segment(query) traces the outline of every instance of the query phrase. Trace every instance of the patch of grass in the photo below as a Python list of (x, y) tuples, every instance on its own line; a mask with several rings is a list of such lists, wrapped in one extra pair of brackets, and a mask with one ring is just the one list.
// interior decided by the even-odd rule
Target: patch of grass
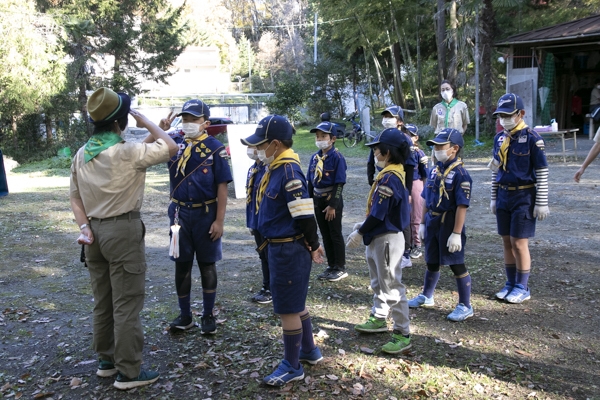
[(48, 159), (18, 166), (17, 168), (13, 169), (13, 173), (34, 174), (39, 174), (43, 176), (69, 176), (70, 174), (71, 158), (67, 157), (53, 157)]

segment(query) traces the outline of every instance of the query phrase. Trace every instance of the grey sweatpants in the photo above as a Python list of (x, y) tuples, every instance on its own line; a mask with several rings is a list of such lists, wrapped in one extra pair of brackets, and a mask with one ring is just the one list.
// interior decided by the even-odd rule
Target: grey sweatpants
[(400, 266), (400, 260), (404, 251), (404, 239), (403, 232), (384, 234), (373, 239), (366, 249), (366, 259), (369, 269), (372, 290), (374, 291), (372, 313), (377, 318), (386, 319), (391, 309), (391, 316), (394, 330), (406, 335), (410, 334), (409, 325), (409, 310), (405, 287), (402, 282), (402, 270)]

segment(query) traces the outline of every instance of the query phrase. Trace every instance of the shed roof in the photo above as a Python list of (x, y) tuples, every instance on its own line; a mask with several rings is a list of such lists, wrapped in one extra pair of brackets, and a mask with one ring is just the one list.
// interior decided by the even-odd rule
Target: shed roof
[(600, 15), (594, 15), (585, 18), (535, 30), (511, 36), (501, 41), (496, 43), (496, 46), (518, 45), (525, 44), (539, 44), (541, 43), (548, 44), (571, 43), (569, 42), (580, 43), (595, 40), (600, 40)]

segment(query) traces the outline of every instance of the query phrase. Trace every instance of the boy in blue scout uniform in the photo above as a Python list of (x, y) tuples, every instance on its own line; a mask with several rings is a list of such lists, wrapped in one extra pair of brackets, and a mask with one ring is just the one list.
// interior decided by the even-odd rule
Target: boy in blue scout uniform
[(243, 144), (256, 147), (259, 159), (268, 167), (262, 177), (256, 199), (256, 209), (258, 213), (258, 230), (265, 239), (263, 246), (268, 246), (268, 262), (270, 273), (270, 284), (273, 301), (274, 312), (280, 315), (283, 330), (284, 358), (275, 371), (263, 379), (264, 383), (274, 386), (282, 386), (289, 382), (304, 379), (304, 373), (300, 360), (315, 364), (323, 359), (320, 351), (313, 341), (311, 318), (305, 306), (311, 269), (311, 260), (318, 263), (323, 263), (323, 250), (319, 244), (313, 202), (308, 193), (307, 183), (301, 168), (298, 155), (291, 149), (293, 128), (286, 118), (278, 115), (270, 115), (260, 121), (255, 133), (246, 139), (242, 139)]
[(497, 217), (498, 234), (502, 236), (505, 267), (507, 278), (505, 286), (495, 295), (497, 299), (503, 299), (510, 303), (520, 303), (531, 298), (528, 283), (531, 261), (527, 238), (535, 236), (536, 218), (541, 221), (549, 215), (548, 198), (548, 165), (545, 153), (545, 145), (541, 136), (526, 125), (523, 119), (525, 112), (522, 99), (517, 95), (509, 93), (500, 97), (495, 113), (504, 129), (494, 137), (493, 158), (489, 165), (492, 172), (492, 183), (490, 209)]
[(399, 353), (411, 347), (410, 341), (409, 312), (400, 262), (404, 252), (404, 239), (402, 231), (410, 224), (409, 193), (405, 186), (405, 173), (403, 165), (410, 156), (410, 146), (401, 138), (405, 135), (396, 128), (390, 128), (383, 131), (375, 141), (366, 145), (374, 148), (374, 158), (381, 169), (376, 178), (367, 199), (366, 219), (361, 223), (357, 223), (347, 241), (347, 247), (354, 248), (363, 243), (367, 246), (365, 253), (373, 292), (373, 304), (370, 317), (366, 322), (355, 326), (356, 331), (368, 333), (388, 332), (386, 319), (390, 310), (393, 323), (392, 339), (382, 347), (382, 351), (392, 354)]
[[(396, 128), (403, 134), (399, 136), (401, 141), (406, 143), (410, 148), (412, 145), (412, 141), (410, 137), (410, 133), (406, 130), (404, 122), (404, 115), (403, 110), (400, 106), (392, 105), (384, 110), (381, 114), (383, 116), (382, 123), (384, 129)], [(412, 190), (414, 170), (417, 169), (417, 164), (412, 157), (408, 157), (405, 161), (403, 166), (405, 171), (405, 186), (410, 194)], [(411, 245), (410, 223), (403, 232), (405, 240), (405, 250), (401, 262), (401, 268), (412, 266), (410, 255)], [(367, 170), (369, 185), (372, 186), (375, 173), (380, 171), (380, 168), (376, 168), (373, 150), (371, 150), (368, 161)]]
[(270, 276), (268, 264), (267, 246), (261, 249), (261, 244), (264, 243), (264, 238), (258, 230), (258, 214), (256, 211), (256, 198), (261, 180), (266, 170), (266, 165), (258, 159), (257, 150), (255, 146), (248, 146), (247, 151), (247, 156), (256, 162), (249, 168), (246, 184), (246, 217), (247, 225), (255, 239), (261, 265), (263, 281), (261, 290), (252, 297), (252, 301), (262, 304), (267, 304), (272, 302), (272, 297), (270, 289)]
[(180, 224), (179, 235), (179, 257), (171, 256), (171, 260), (175, 261), (175, 282), (178, 299), (180, 314), (170, 325), (171, 329), (185, 330), (194, 326), (190, 305), (191, 293), (191, 274), (195, 255), (200, 270), (203, 296), (203, 313), (201, 317), (201, 333), (213, 335), (216, 331), (216, 323), (213, 312), (216, 297), (217, 279), (216, 262), (222, 259), (221, 243), (227, 199), (227, 185), (232, 179), (227, 153), (222, 143), (207, 134), (205, 130), (209, 124), (210, 108), (197, 98), (186, 102), (178, 116), (182, 116), (182, 129), (170, 135), (179, 146), (179, 151), (168, 163), (170, 179), (171, 202), (168, 211), (171, 226)]
[(331, 122), (322, 122), (316, 127), (309, 131), (316, 134), (316, 146), (321, 150), (311, 157), (307, 177), (309, 195), (314, 199), (315, 214), (322, 237), (328, 264), (327, 270), (318, 275), (318, 279), (326, 280), (331, 282), (338, 281), (348, 276), (345, 267), (345, 243), (342, 231), (342, 220), (343, 202), (342, 193), (343, 187), (346, 182), (346, 160), (334, 145), (336, 140), (335, 127)]
[(434, 146), (436, 165), (430, 172), (422, 194), (425, 201), (423, 212), (424, 217), (419, 227), (419, 234), (425, 245), (425, 259), (427, 266), (424, 281), (423, 292), (408, 302), (409, 308), (434, 307), (433, 294), (440, 275), (440, 265), (449, 265), (456, 279), (459, 302), (454, 311), (446, 317), (452, 321), (463, 321), (473, 315), (473, 309), (470, 303), (471, 291), (471, 278), (464, 263), (464, 246), (466, 242), (465, 226), (464, 225), (467, 209), (470, 203), (472, 180), (458, 155), (464, 144), (463, 137), (457, 129), (445, 128), (435, 137), (427, 142), (427, 146)]

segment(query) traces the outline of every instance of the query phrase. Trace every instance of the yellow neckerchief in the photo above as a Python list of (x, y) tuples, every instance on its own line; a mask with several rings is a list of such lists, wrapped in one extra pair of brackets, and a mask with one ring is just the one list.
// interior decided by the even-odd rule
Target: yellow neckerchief
[(391, 173), (397, 176), (401, 181), (403, 186), (405, 186), (405, 172), (404, 168), (402, 164), (389, 164), (380, 171), (376, 177), (374, 182), (370, 190), (367, 201), (366, 215), (369, 216), (372, 206), (372, 201), (373, 195), (378, 185), (378, 182), (383, 178), (386, 173)]
[(267, 170), (263, 176), (260, 183), (259, 188), (256, 199), (256, 213), (258, 213), (262, 199), (265, 193), (268, 184), (270, 179), (271, 172), (279, 167), (288, 163), (294, 163), (300, 166), (300, 159), (298, 155), (291, 149), (287, 149), (280, 154), (274, 161), (269, 164)]
[(185, 170), (187, 163), (191, 157), (192, 152), (192, 148), (202, 141), (208, 137), (208, 133), (204, 133), (197, 138), (193, 138), (185, 137), (185, 141), (187, 145), (182, 155), (178, 161), (177, 168), (176, 172), (176, 177), (180, 171), (184, 177), (185, 175)]
[(250, 171), (250, 175), (248, 181), (246, 189), (246, 204), (249, 204), (251, 201), (253, 188), (254, 184), (254, 180), (258, 172), (262, 166), (262, 162), (258, 160), (256, 160)]
[(508, 162), (508, 150), (510, 143), (513, 138), (512, 135), (516, 132), (528, 127), (522, 118), (515, 128), (508, 132), (509, 133), (505, 138), (500, 147), (498, 154), (502, 168), (506, 171), (506, 167)]
[(314, 181), (315, 183), (319, 183), (322, 179), (323, 175), (324, 161), (328, 156), (326, 152), (323, 156), (319, 156), (318, 152), (315, 156), (317, 163), (315, 169), (315, 174)]
[(437, 164), (435, 170), (437, 178), (441, 178), (439, 186), (439, 197), (438, 202), (436, 206), (437, 208), (441, 203), (442, 199), (444, 196), (449, 200), (449, 196), (446, 191), (444, 182), (446, 178), (449, 174), (455, 167), (463, 164), (462, 159), (458, 158), (453, 162), (449, 165), (442, 175), (440, 168)]

